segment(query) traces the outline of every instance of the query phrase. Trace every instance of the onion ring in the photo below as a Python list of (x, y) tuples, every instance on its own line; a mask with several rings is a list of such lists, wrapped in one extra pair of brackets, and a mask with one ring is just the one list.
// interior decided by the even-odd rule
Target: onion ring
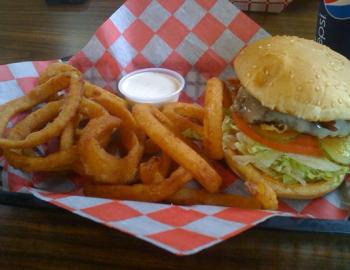
[(81, 75), (80, 71), (74, 67), (70, 65), (61, 62), (57, 62), (49, 65), (48, 66), (43, 73), (41, 73), (39, 77), (38, 82), (39, 85), (44, 83), (54, 76), (56, 76), (61, 73), (70, 73), (74, 72), (80, 75)]
[[(80, 71), (71, 65), (60, 62), (58, 62), (49, 65), (44, 72), (40, 75), (39, 80), (39, 84), (43, 84), (44, 83), (51, 78), (58, 75), (58, 74), (65, 73), (75, 73), (81, 75)], [(87, 81), (85, 81), (84, 86), (85, 97), (92, 98), (102, 95), (108, 96), (110, 98), (118, 101), (126, 107), (127, 105), (127, 101), (117, 96), (102, 88)]]
[[(63, 104), (62, 109), (57, 117), (54, 121), (39, 131), (34, 132), (29, 134), (25, 139), (19, 140), (15, 140), (0, 138), (0, 148), (28, 148), (33, 147), (39, 145), (48, 141), (54, 137), (60, 134), (67, 124), (74, 116), (78, 110), (83, 92), (83, 82), (78, 75), (72, 73), (71, 76), (70, 90), (68, 95), (65, 99)], [(32, 92), (31, 91), (28, 96), (24, 97), (29, 97)], [(52, 81), (50, 79), (48, 82)]]
[(80, 103), (79, 113), (85, 115), (90, 119), (108, 115), (108, 111), (102, 106), (96, 102), (92, 100), (86, 98), (82, 98), (81, 105)]
[(170, 196), (176, 192), (185, 184), (191, 180), (192, 178), (191, 174), (183, 168), (181, 166), (175, 171), (166, 179), (160, 183), (156, 183), (147, 185), (143, 184), (125, 185), (105, 185), (90, 183), (86, 183), (84, 186), (84, 194), (88, 196), (101, 197), (106, 198), (126, 200), (131, 200), (153, 202), (158, 202), (166, 200)]
[(165, 179), (168, 175), (172, 164), (172, 160), (169, 155), (162, 151), (160, 158), (161, 156), (161, 158), (159, 166), (159, 172)]
[(203, 187), (210, 192), (217, 192), (222, 182), (220, 175), (196, 152), (179, 138), (159, 121), (153, 114), (151, 106), (143, 104), (136, 104), (133, 108), (133, 114), (139, 125), (150, 138), (159, 145), (160, 148), (176, 162), (181, 166), (188, 170)]
[(61, 150), (65, 150), (74, 145), (75, 143), (75, 136), (77, 131), (79, 131), (77, 128), (78, 123), (80, 119), (79, 115), (80, 114), (87, 116), (90, 119), (102, 116), (108, 115), (108, 113), (102, 106), (97, 103), (86, 98), (82, 98), (79, 110), (79, 113), (68, 123), (66, 127), (63, 131), (61, 135), (60, 142), (60, 148)]
[(77, 152), (77, 148), (73, 146), (65, 150), (61, 150), (43, 157), (29, 156), (25, 156), (17, 153), (12, 150), (5, 150), (4, 155), (7, 160), (12, 167), (23, 170), (29, 172), (49, 172), (66, 171), (71, 169), (72, 164), (76, 162), (78, 157)]
[[(58, 171), (70, 169), (72, 164), (76, 161), (78, 156), (76, 147), (69, 147), (71, 148), (54, 153), (44, 157), (30, 156), (26, 156), (20, 153), (22, 150), (4, 150), (4, 156), (12, 167), (31, 172), (38, 171)], [(58, 100), (60, 101), (50, 102), (43, 107), (33, 112), (10, 129), (8, 137), (17, 140), (25, 137), (33, 130), (39, 128), (56, 117), (59, 113), (63, 100)]]
[(148, 138), (148, 139), (145, 140), (144, 145), (144, 153), (149, 155), (153, 155), (159, 153), (161, 151), (158, 145), (152, 141), (152, 140)]
[(91, 99), (103, 106), (110, 114), (119, 118), (123, 121), (123, 125), (127, 126), (130, 129), (135, 130), (136, 128), (136, 124), (129, 110), (120, 104), (118, 101), (116, 102), (108, 97), (103, 96), (97, 97)]
[[(86, 98), (83, 98), (80, 105), (78, 117), (77, 122), (80, 122), (81, 118), (85, 116), (91, 120), (91, 119), (103, 116), (109, 115), (107, 111), (104, 107), (97, 103), (93, 101)], [(73, 164), (73, 170), (77, 173), (81, 175), (86, 175), (86, 173), (83, 165), (79, 159)], [(111, 136), (106, 135), (101, 137), (101, 145), (104, 146), (108, 144), (110, 137)], [(77, 128), (78, 124), (76, 122), (75, 127), (76, 127), (74, 137), (80, 137), (82, 130), (79, 128)], [(62, 133), (61, 142), (62, 143), (63, 138), (63, 134)]]
[(0, 136), (2, 136), (7, 125), (11, 118), (16, 114), (30, 109), (36, 105), (44, 101), (59, 91), (68, 87), (70, 80), (70, 74), (62, 73), (52, 78), (43, 84), (36, 87), (30, 92), (26, 95), (13, 100), (3, 105), (2, 110), (0, 116)]
[(147, 184), (155, 183), (155, 182), (154, 178), (156, 173), (159, 172), (161, 160), (162, 159), (158, 156), (152, 156), (148, 161), (144, 162), (139, 165), (139, 177), (142, 183)]
[(106, 152), (101, 146), (101, 136), (111, 135), (114, 129), (120, 126), (121, 122), (118, 118), (111, 116), (104, 116), (98, 118), (92, 119), (84, 129), (79, 140), (78, 145), (81, 161), (83, 164), (87, 175), (93, 177), (95, 182), (115, 184), (118, 183), (124, 184), (133, 181), (136, 174), (138, 165), (143, 153), (143, 148), (134, 132), (122, 126), (119, 128), (122, 141), (129, 153), (123, 158), (118, 158)]
[(84, 89), (85, 91), (85, 96), (91, 99), (97, 98), (101, 96), (108, 98), (113, 100), (113, 102), (118, 102), (125, 107), (127, 107), (127, 101), (108, 91), (100, 87), (89, 82), (85, 81)]
[(62, 95), (58, 92), (59, 93), (56, 93), (49, 97), (46, 101), (47, 102), (56, 101), (62, 99), (64, 95)]
[(29, 134), (34, 130), (40, 128), (44, 126), (49, 122), (56, 118), (59, 113), (61, 108), (63, 104), (63, 100), (56, 101), (50, 102), (45, 105), (37, 110), (32, 112), (20, 121), (12, 128), (9, 131), (8, 137), (14, 140), (19, 140), (25, 137)]
[(203, 145), (205, 150), (210, 158), (218, 160), (222, 159), (224, 155), (222, 143), (222, 124), (224, 116), (223, 111), (223, 83), (220, 79), (216, 78), (212, 78), (208, 80), (205, 95), (205, 109), (203, 123), (204, 128)]
[(86, 97), (98, 103), (104, 107), (112, 116), (116, 116), (122, 120), (122, 125), (131, 130), (135, 131), (140, 140), (142, 141), (146, 140), (144, 135), (137, 126), (135, 121), (132, 115), (128, 109), (126, 105), (125, 101), (113, 94), (105, 90), (94, 85), (88, 83), (85, 94)]
[(168, 176), (170, 169), (172, 160), (171, 159), (168, 155), (163, 152), (162, 152), (160, 156), (154, 156), (147, 161), (140, 164), (139, 169), (139, 176), (142, 183), (147, 184), (158, 183), (162, 181)]
[(75, 128), (77, 120), (75, 119), (74, 119), (70, 121), (64, 129), (61, 135), (60, 142), (60, 149), (62, 150), (66, 150), (72, 146), (74, 145), (75, 133)]
[[(90, 119), (96, 118), (102, 116), (109, 115), (108, 111), (102, 106), (96, 102), (92, 100), (85, 98), (83, 98), (80, 105), (78, 117), (77, 122), (77, 126), (79, 125), (80, 121), (85, 119), (83, 118), (86, 117)], [(78, 137), (80, 137), (82, 130), (81, 128), (77, 127), (74, 134)]]

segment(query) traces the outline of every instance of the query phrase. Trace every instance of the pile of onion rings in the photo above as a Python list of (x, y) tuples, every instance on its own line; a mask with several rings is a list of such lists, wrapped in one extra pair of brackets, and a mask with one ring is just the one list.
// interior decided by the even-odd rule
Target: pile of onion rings
[[(186, 205), (205, 204), (246, 208), (264, 208), (264, 204), (256, 197), (248, 197), (221, 193), (223, 179), (215, 168), (214, 163), (223, 159), (222, 136), (223, 106), (229, 103), (224, 83), (218, 78), (211, 78), (207, 84), (204, 106), (177, 102), (167, 104), (160, 108), (143, 104), (132, 105), (122, 98), (106, 90), (83, 79), (81, 73), (75, 67), (62, 63), (53, 63), (40, 76), (36, 87), (26, 95), (1, 105), (0, 124), (0, 148), (8, 163), (15, 168), (29, 172), (75, 173), (84, 176), (83, 190), (85, 195), (117, 199), (156, 202), (166, 202)], [(199, 188), (189, 188), (186, 184), (192, 181), (197, 182)], [(27, 115), (13, 125), (12, 121), (20, 114)], [(44, 151), (47, 145), (55, 143), (55, 150)]]

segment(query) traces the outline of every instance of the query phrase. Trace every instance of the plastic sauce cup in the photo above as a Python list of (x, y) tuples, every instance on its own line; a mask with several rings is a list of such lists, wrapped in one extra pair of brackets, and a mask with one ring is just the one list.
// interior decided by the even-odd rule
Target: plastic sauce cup
[(161, 68), (147, 68), (143, 69), (137, 70), (126, 75), (119, 81), (118, 88), (121, 93), (126, 99), (132, 103), (141, 103), (152, 104), (158, 106), (160, 106), (165, 103), (178, 101), (179, 96), (185, 85), (185, 80), (180, 74), (172, 70)]

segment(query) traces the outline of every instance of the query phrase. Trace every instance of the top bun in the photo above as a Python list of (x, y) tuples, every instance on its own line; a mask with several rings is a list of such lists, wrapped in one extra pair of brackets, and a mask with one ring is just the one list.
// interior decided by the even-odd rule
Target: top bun
[(350, 60), (325, 46), (314, 41), (292, 36), (275, 36), (260, 40), (242, 50), (234, 61), (234, 69), (241, 83), (249, 93), (259, 100), (262, 104), (270, 109), (296, 116), (309, 121), (330, 121), (339, 119), (350, 120)]

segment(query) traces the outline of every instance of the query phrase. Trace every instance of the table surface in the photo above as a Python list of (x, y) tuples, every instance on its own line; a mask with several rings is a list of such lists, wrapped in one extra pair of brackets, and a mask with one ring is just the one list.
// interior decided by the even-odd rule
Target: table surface
[[(346, 269), (350, 262), (350, 250), (349, 237), (338, 234), (321, 234), (261, 229), (253, 229), (218, 245), (191, 256), (178, 257), (140, 240), (69, 213), (61, 209), (11, 206), (0, 203), (0, 269), (173, 269), (327, 269)], [(44, 0), (30, 0), (22, 1), (0, 0), (0, 64), (28, 60), (54, 59), (73, 54), (85, 44), (98, 26), (113, 13), (123, 1), (91, 0), (82, 5), (47, 6)], [(314, 36), (317, 5), (317, 0), (295, 0), (283, 14), (248, 14), (268, 31), (273, 34), (293, 34), (309, 38)]]

